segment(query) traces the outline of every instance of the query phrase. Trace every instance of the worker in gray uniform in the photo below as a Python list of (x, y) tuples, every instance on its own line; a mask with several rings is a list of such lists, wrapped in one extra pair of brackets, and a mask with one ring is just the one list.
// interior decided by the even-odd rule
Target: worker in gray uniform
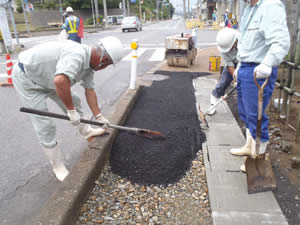
[(237, 58), (237, 47), (239, 35), (239, 32), (231, 28), (226, 27), (218, 32), (216, 40), (217, 42), (218, 48), (221, 54), (222, 59), (224, 62), (225, 66), (222, 72), (221, 78), (212, 92), (210, 99), (210, 103), (211, 105), (209, 109), (209, 115), (213, 115), (216, 111), (214, 106), (222, 96), (224, 96), (226, 90), (229, 86), (232, 81), (233, 81), (235, 73), (235, 69), (238, 63)]
[[(18, 63), (15, 64), (12, 75), (14, 86), (24, 106), (48, 112), (47, 99), (53, 100), (69, 118), (71, 123), (79, 132), (84, 138), (88, 139), (93, 136), (103, 135), (107, 126), (99, 128), (93, 128), (89, 125), (80, 123), (80, 119), (84, 118), (84, 114), (80, 99), (71, 89), (74, 84), (79, 83), (85, 90), (85, 95), (87, 103), (96, 120), (105, 124), (110, 122), (103, 116), (99, 107), (96, 93), (94, 89), (94, 71), (101, 70), (112, 64), (114, 64), (121, 60), (124, 50), (122, 44), (118, 38), (110, 36), (100, 39), (91, 47), (86, 45), (82, 45), (70, 40), (62, 41), (49, 42), (38, 45), (21, 53), (18, 58)], [(58, 180), (63, 181), (69, 172), (65, 166), (60, 146), (57, 142), (56, 137), (56, 127), (54, 121), (47, 117), (33, 115), (31, 118), (33, 126), (43, 150), (50, 161), (54, 172)]]

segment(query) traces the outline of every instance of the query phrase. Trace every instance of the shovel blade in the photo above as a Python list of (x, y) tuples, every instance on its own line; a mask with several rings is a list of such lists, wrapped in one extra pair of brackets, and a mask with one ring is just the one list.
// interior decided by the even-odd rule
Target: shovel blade
[(268, 191), (276, 189), (277, 185), (275, 177), (273, 172), (271, 163), (269, 158), (266, 159), (262, 158), (253, 159), (249, 157), (248, 156), (245, 163), (248, 188), (248, 194), (250, 194)]

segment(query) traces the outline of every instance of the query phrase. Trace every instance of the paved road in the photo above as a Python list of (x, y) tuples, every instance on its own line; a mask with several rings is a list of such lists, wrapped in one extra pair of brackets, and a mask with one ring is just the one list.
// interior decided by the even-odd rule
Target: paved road
[[(21, 104), (13, 88), (6, 88), (0, 87), (0, 103), (1, 107), (0, 112), (0, 137), (1, 147), (0, 168), (1, 172), (0, 181), (0, 225), (24, 224), (24, 221), (29, 220), (55, 190), (59, 184), (56, 180), (50, 168), (50, 164), (42, 152), (28, 116), (17, 111)], [(164, 41), (166, 36), (190, 31), (185, 31), (183, 20), (172, 20), (152, 24), (145, 26), (141, 32), (130, 32), (122, 33), (120, 26), (114, 30), (100, 31), (96, 33), (86, 34), (83, 43), (91, 45), (99, 38), (110, 35), (118, 36), (125, 46), (127, 55), (123, 59), (115, 68), (110, 67), (102, 71), (97, 72), (95, 77), (96, 89), (104, 114), (108, 115), (113, 112), (113, 105), (128, 87), (130, 79), (130, 43), (132, 39), (138, 39), (140, 44), (139, 52), (138, 75), (141, 75), (148, 71), (154, 66), (164, 60)], [(57, 121), (57, 136), (60, 144), (65, 155), (67, 166), (70, 170), (80, 156), (80, 154), (87, 146), (86, 141), (82, 139), (67, 121)], [(215, 45), (215, 38), (216, 32), (211, 30), (202, 30), (198, 36), (198, 47), (203, 48)], [(40, 43), (57, 39), (56, 35), (26, 38), (19, 41), (28, 48)], [(5, 57), (0, 55), (0, 74), (5, 72)], [(57, 106), (49, 101), (49, 107), (51, 111), (60, 112)], [(83, 90), (78, 85), (72, 89), (83, 97)], [(88, 115), (90, 115), (87, 105), (82, 98), (84, 108)], [(18, 56), (12, 55), (14, 61)]]

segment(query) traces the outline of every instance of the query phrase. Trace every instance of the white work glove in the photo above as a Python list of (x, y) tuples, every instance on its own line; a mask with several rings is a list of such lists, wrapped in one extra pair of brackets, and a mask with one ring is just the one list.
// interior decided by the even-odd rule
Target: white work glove
[(98, 136), (103, 136), (101, 135), (105, 134), (105, 129), (103, 128), (92, 128), (90, 125), (86, 124), (80, 124), (80, 126), (78, 126), (79, 132), (83, 137), (89, 141), (90, 141), (91, 137)]
[(110, 124), (108, 120), (101, 114), (103, 113), (99, 113), (99, 114), (95, 116), (95, 119), (99, 122), (105, 124), (101, 127), (104, 129), (108, 129), (107, 128)]
[(255, 67), (254, 72), (255, 74), (256, 72), (256, 78), (259, 79), (265, 79), (269, 77), (271, 75), (272, 71), (272, 67), (268, 66), (264, 64), (259, 64), (259, 65)]
[(74, 109), (72, 110), (67, 110), (67, 116), (68, 116), (70, 120), (72, 125), (77, 126), (79, 123), (80, 125), (80, 116), (78, 112)]
[(238, 71), (240, 67), (240, 63), (238, 63), (236, 68), (235, 69), (234, 73), (233, 74), (233, 78), (234, 82), (237, 82), (238, 75)]

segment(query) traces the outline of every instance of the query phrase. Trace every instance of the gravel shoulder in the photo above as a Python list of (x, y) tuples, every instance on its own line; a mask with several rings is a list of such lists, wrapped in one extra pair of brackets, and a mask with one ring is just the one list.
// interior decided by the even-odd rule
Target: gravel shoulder
[(202, 152), (198, 152), (197, 157), (192, 163), (192, 167), (187, 173), (185, 177), (175, 184), (171, 184), (166, 187), (158, 186), (145, 186), (133, 184), (126, 180), (111, 172), (109, 165), (106, 166), (104, 170), (95, 183), (95, 186), (87, 201), (83, 205), (79, 219), (75, 225), (108, 224), (198, 224), (205, 225), (212, 224), (205, 171)]

